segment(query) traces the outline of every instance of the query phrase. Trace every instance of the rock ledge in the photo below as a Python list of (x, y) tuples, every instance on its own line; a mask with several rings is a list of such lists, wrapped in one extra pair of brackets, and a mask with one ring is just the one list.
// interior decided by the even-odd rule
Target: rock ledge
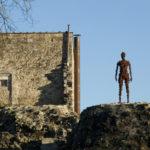
[(144, 103), (135, 103), (133, 104), (110, 105), (101, 105), (90, 107), (85, 110), (81, 113), (80, 121), (77, 127), (73, 133), (72, 137), (69, 142), (70, 148), (73, 150), (128, 150), (150, 150), (150, 104)]

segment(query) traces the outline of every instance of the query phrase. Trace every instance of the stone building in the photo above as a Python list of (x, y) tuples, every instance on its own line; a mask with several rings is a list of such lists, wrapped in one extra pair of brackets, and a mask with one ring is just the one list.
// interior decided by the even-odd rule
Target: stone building
[(64, 32), (40, 33), (0, 33), (0, 104), (5, 105), (52, 105), (60, 105), (67, 106), (71, 110), (75, 111), (79, 113), (80, 106), (79, 96), (80, 98), (79, 69), (79, 60), (80, 40), (78, 35), (75, 36), (73, 33), (68, 31)]

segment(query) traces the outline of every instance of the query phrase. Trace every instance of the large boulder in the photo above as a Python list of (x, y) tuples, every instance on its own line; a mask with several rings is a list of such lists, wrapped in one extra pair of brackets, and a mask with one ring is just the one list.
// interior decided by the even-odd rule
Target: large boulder
[(70, 140), (69, 139), (68, 149), (77, 150), (150, 150), (150, 104), (148, 104), (144, 103), (144, 104), (137, 103), (135, 104), (131, 104), (101, 105), (90, 107), (83, 111), (81, 114), (79, 123), (77, 127), (72, 134), (73, 134)]

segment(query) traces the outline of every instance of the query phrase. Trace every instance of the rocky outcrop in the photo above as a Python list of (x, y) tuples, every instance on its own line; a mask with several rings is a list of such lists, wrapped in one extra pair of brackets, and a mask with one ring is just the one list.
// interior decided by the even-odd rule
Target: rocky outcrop
[(78, 121), (79, 116), (72, 112), (68, 112), (67, 106), (57, 106), (53, 105), (40, 107), (34, 106), (22, 106), (0, 107), (0, 149), (11, 150), (150, 150), (150, 104), (141, 104), (137, 103), (135, 104), (101, 105), (89, 107), (81, 113), (79, 124)]
[(72, 137), (69, 141), (69, 144), (68, 149), (77, 150), (150, 150), (150, 104), (140, 104), (136, 103), (138, 104), (132, 104), (110, 105), (101, 105), (90, 107), (83, 111), (80, 118), (80, 121), (77, 127), (73, 133)]
[(33, 106), (19, 106), (21, 107), (16, 106), (6, 107), (0, 108), (0, 149), (4, 149), (9, 150), (13, 149), (18, 150), (45, 150), (47, 149), (56, 150), (60, 148), (62, 149), (66, 142), (66, 138), (70, 133), (72, 129), (77, 122), (78, 121), (78, 117), (75, 113), (71, 112), (68, 112), (68, 111), (67, 107), (65, 110), (65, 106), (56, 106), (50, 105), (52, 106), (45, 106), (41, 107)]

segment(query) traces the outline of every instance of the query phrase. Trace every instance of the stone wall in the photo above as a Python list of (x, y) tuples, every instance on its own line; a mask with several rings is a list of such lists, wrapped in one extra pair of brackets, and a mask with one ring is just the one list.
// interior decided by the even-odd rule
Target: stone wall
[[(68, 100), (73, 101), (73, 71), (72, 73), (73, 65), (73, 33), (70, 33), (69, 39), (69, 49), (67, 49), (67, 33), (57, 32), (59, 33), (1, 33), (0, 36), (0, 102), (6, 104), (10, 103), (20, 105), (22, 104), (29, 105), (58, 104), (70, 104), (73, 108), (73, 104), (69, 103)], [(68, 90), (70, 87), (72, 90)], [(64, 93), (65, 89), (67, 92)], [(66, 94), (66, 97), (63, 95)]]
[(64, 149), (66, 143), (67, 137), (71, 132), (73, 127), (77, 124), (78, 120), (78, 116), (73, 112), (68, 111), (68, 109), (63, 106), (59, 106), (51, 105), (48, 106), (46, 105), (42, 107), (36, 106), (19, 106), (21, 107), (16, 106), (6, 107), (0, 108), (0, 149), (7, 150), (55, 150)]

